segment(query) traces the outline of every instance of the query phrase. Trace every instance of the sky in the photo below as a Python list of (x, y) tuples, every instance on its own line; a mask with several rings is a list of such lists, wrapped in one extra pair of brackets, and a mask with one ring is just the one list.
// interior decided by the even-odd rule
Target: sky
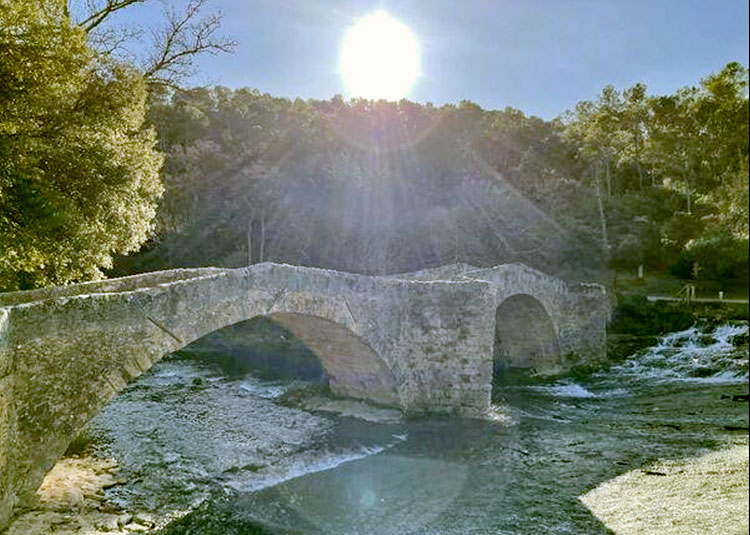
[[(223, 85), (233, 88), (250, 87), (278, 96), (327, 99), (336, 94), (348, 95), (338, 72), (340, 45), (346, 30), (367, 14), (382, 10), (411, 28), (421, 46), (421, 73), (407, 97), (415, 102), (440, 104), (471, 100), (486, 109), (518, 108), (527, 114), (552, 119), (581, 100), (593, 99), (607, 83), (621, 89), (643, 81), (651, 94), (668, 94), (685, 85), (694, 85), (732, 60), (748, 65), (749, 32), (748, 0), (287, 0), (210, 0), (208, 8), (224, 13), (222, 32), (239, 43), (234, 54), (202, 57), (197, 63), (198, 72), (188, 82), (193, 85)], [(120, 21), (141, 26), (158, 20), (161, 4), (152, 2), (122, 12)], [(179, 5), (187, 0), (171, 0)]]

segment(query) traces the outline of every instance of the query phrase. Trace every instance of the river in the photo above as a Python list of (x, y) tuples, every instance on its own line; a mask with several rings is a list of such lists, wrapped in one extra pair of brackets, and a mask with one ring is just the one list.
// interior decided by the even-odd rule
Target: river
[[(108, 490), (107, 498), (128, 510), (149, 510), (159, 523), (158, 534), (408, 534), (435, 535), (612, 533), (580, 502), (579, 497), (606, 480), (661, 459), (689, 457), (747, 440), (748, 403), (731, 400), (734, 395), (747, 394), (747, 323), (737, 323), (704, 330), (697, 328), (671, 334), (619, 366), (585, 377), (524, 386), (496, 385), (493, 415), (485, 420), (443, 418), (374, 422), (328, 413), (303, 411), (280, 402), (301, 387), (298, 381), (260, 379), (247, 370), (229, 373), (214, 360), (174, 354), (158, 364), (111, 402), (89, 423), (87, 432), (96, 439), (98, 454), (116, 458), (126, 482)], [(738, 349), (730, 342), (744, 336), (744, 346)]]

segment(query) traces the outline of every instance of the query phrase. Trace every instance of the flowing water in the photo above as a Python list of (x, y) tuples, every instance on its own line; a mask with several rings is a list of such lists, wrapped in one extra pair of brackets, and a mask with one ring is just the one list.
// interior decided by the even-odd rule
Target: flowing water
[(127, 483), (110, 489), (109, 497), (127, 509), (148, 510), (162, 520), (160, 534), (420, 534), (424, 535), (611, 533), (577, 498), (602, 482), (660, 458), (683, 458), (747, 439), (748, 405), (731, 397), (748, 392), (747, 322), (710, 329), (694, 328), (664, 337), (657, 345), (606, 371), (586, 378), (526, 386), (496, 385), (493, 415), (485, 420), (435, 418), (379, 424), (331, 414), (305, 412), (279, 403), (285, 393), (300, 386), (295, 382), (261, 380), (248, 373), (225, 373), (212, 362), (176, 356), (161, 362), (114, 400), (88, 425), (104, 452), (118, 459)]

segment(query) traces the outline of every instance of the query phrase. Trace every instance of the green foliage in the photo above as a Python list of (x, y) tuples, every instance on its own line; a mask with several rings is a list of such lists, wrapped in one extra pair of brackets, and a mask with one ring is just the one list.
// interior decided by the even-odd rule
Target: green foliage
[(667, 268), (682, 277), (718, 281), (723, 287), (730, 278), (737, 280), (747, 271), (748, 201), (748, 69), (736, 63), (730, 63), (719, 72), (706, 77), (699, 86), (681, 89), (672, 95), (648, 96), (644, 85), (638, 84), (620, 93), (611, 86), (605, 87), (597, 100), (578, 103), (574, 112), (564, 115), (565, 134), (584, 170), (580, 179), (584, 184), (588, 175), (591, 190), (597, 193), (600, 204), (600, 224), (611, 253), (610, 264), (615, 270), (626, 270), (643, 261), (655, 268)]
[(100, 437), (95, 436), (89, 428), (84, 427), (82, 431), (71, 441), (65, 453), (65, 457), (80, 457), (92, 453), (97, 444), (101, 441)]
[(559, 126), (511, 109), (488, 112), (469, 102), (439, 108), (402, 101), (398, 103), (366, 100), (290, 101), (248, 90), (217, 89), (198, 88), (155, 100), (148, 116), (158, 130), (161, 146), (168, 156), (162, 177), (168, 191), (159, 209), (158, 234), (149, 249), (130, 261), (120, 262), (121, 269), (150, 269), (196, 264), (243, 265), (250, 261), (272, 260), (370, 273), (407, 271), (434, 265), (461, 261), (481, 265), (521, 260), (551, 271), (575, 272), (583, 263), (596, 272), (601, 260), (578, 242), (586, 232), (590, 208), (575, 179), (568, 147), (560, 135)]
[(715, 203), (715, 223), (738, 240), (748, 240), (750, 228), (748, 224), (750, 204), (750, 189), (748, 163), (748, 156), (746, 153), (741, 160), (736, 170), (728, 169), (722, 174), (720, 187), (706, 197), (708, 201)]
[(155, 149), (155, 134), (142, 126), (145, 113), (146, 90), (139, 72), (97, 54), (87, 45), (84, 31), (70, 24), (63, 11), (64, 2), (1, 1), (0, 11), (0, 199), (0, 287), (7, 290), (100, 277), (100, 267), (110, 267), (112, 255), (136, 251), (150, 232), (158, 198), (162, 191), (158, 173), (162, 158)]
[(649, 153), (654, 175), (660, 179), (665, 186), (675, 189), (686, 197), (686, 211), (691, 212), (691, 195), (710, 193), (719, 185), (726, 174), (738, 171), (748, 153), (748, 70), (737, 63), (730, 63), (718, 73), (709, 76), (701, 82), (700, 86), (682, 89), (674, 95), (651, 98), (652, 123), (650, 127), (650, 148)]
[(615, 269), (623, 270), (632, 269), (643, 263), (644, 253), (644, 245), (640, 239), (634, 234), (627, 234), (622, 239), (615, 250), (612, 256), (611, 263)]
[[(141, 73), (92, 49), (83, 30), (68, 21), (63, 0), (0, 2), (0, 288), (13, 289), (99, 277), (114, 256), (136, 251), (149, 236), (148, 247), (133, 258), (119, 260), (117, 272), (209, 264), (233, 266), (268, 260), (370, 273), (407, 271), (455, 261), (483, 265), (520, 261), (563, 277), (604, 278), (605, 269), (634, 270), (639, 264), (724, 287), (747, 274), (748, 209), (748, 69), (735, 63), (672, 95), (650, 96), (642, 83), (622, 90), (610, 86), (554, 121), (545, 121), (511, 108), (488, 111), (469, 101), (438, 107), (407, 102), (281, 99), (249, 89), (203, 88), (176, 90), (152, 84), (149, 95)], [(157, 208), (163, 182), (166, 193)]]
[(685, 305), (666, 302), (648, 302), (645, 295), (639, 294), (634, 294), (624, 298), (620, 298), (607, 331), (613, 333), (636, 333), (641, 336), (650, 335), (656, 335), (683, 330), (688, 328), (694, 324), (695, 319), (691, 311)]
[(565, 277), (604, 277), (603, 267), (629, 271), (644, 263), (650, 273), (671, 271), (687, 278), (734, 277), (743, 272), (742, 239), (747, 240), (748, 219), (747, 68), (731, 63), (699, 84), (665, 96), (650, 96), (642, 83), (620, 90), (608, 85), (594, 100), (579, 103), (574, 110), (551, 122), (528, 116), (513, 108), (487, 111), (470, 102), (441, 106), (363, 100), (293, 101), (245, 89), (203, 88), (153, 96), (149, 116), (168, 158), (162, 174), (167, 191), (158, 213), (158, 233), (145, 252), (119, 266), (121, 271), (207, 264), (237, 266), (252, 261), (271, 260), (370, 273), (398, 272), (458, 261), (481, 265), (519, 261)]
[(748, 269), (748, 240), (736, 237), (721, 231), (703, 235), (696, 239), (689, 242), (681, 258), (681, 264), (688, 264), (694, 279), (716, 281), (719, 285), (719, 289), (725, 290), (731, 281), (747, 281), (749, 276)]

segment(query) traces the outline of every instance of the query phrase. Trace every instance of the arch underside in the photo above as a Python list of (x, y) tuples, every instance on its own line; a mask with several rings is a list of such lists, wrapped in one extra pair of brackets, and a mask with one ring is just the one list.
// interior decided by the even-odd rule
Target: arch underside
[(496, 375), (513, 370), (520, 370), (543, 374), (549, 374), (558, 370), (560, 362), (560, 346), (553, 322), (543, 305), (534, 297), (524, 294), (518, 294), (504, 300), (497, 308), (493, 361)]
[(364, 340), (347, 327), (336, 321), (308, 313), (290, 312), (274, 312), (269, 314), (259, 315), (215, 329), (184, 345), (189, 345), (226, 328), (236, 328), (242, 324), (264, 318), (288, 332), (316, 357), (325, 372), (331, 392), (337, 396), (358, 399), (384, 405), (395, 406), (400, 405), (396, 378), (379, 354)]
[(272, 313), (268, 317), (274, 322), (282, 326), (303, 342), (319, 359), (328, 376), (330, 389), (335, 395), (366, 400), (385, 405), (399, 405), (396, 379), (379, 355), (363, 340), (345, 327), (335, 322), (320, 317), (294, 313)]
[(274, 322), (267, 316), (256, 316), (249, 320), (244, 320), (209, 333), (182, 348), (178, 352), (207, 360), (219, 370), (233, 376), (240, 374), (252, 373), (262, 378), (273, 380), (286, 378), (328, 383), (328, 377), (319, 358), (306, 347), (303, 342), (286, 329)]

